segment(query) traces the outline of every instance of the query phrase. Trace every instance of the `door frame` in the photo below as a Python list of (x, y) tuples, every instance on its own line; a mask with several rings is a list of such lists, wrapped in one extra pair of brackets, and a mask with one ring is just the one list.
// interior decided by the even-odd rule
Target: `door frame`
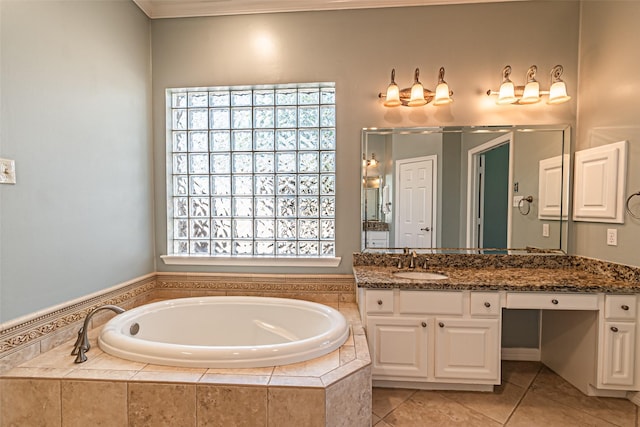
[(478, 161), (480, 155), (492, 149), (507, 143), (509, 144), (508, 198), (509, 197), (507, 216), (507, 248), (510, 248), (512, 236), (512, 223), (513, 205), (512, 201), (513, 189), (514, 147), (514, 132), (509, 132), (471, 149), (467, 151), (467, 199), (466, 248), (475, 248), (478, 237), (477, 217), (475, 214), (479, 208), (476, 196), (480, 190), (480, 183), (478, 177), (479, 166)]
[(431, 229), (431, 248), (435, 248), (437, 242), (436, 238), (438, 207), (437, 201), (438, 197), (438, 182), (437, 177), (438, 161), (438, 155), (433, 155), (416, 157), (396, 160), (394, 164), (395, 169), (394, 174), (396, 186), (394, 190), (394, 204), (396, 208), (394, 216), (394, 246), (398, 247), (399, 237), (399, 215), (398, 213), (400, 205), (400, 165), (404, 164), (430, 160), (433, 162), (432, 173), (432, 184)]

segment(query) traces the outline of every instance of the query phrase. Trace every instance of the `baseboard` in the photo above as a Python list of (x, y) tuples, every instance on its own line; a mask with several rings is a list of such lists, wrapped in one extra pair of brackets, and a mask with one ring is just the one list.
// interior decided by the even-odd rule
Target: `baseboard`
[(628, 392), (627, 395), (627, 399), (629, 400), (637, 406), (640, 406), (640, 392)]
[(540, 348), (502, 348), (501, 353), (501, 360), (520, 361), (540, 361), (541, 359)]

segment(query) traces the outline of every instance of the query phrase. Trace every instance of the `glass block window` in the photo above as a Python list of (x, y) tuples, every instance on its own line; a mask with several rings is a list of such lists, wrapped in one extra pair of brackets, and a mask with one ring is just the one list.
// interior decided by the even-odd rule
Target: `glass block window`
[(335, 83), (319, 83), (287, 86), (233, 87), (167, 89), (168, 125), (168, 253), (172, 255), (241, 256), (284, 256), (307, 257), (335, 256), (336, 146)]

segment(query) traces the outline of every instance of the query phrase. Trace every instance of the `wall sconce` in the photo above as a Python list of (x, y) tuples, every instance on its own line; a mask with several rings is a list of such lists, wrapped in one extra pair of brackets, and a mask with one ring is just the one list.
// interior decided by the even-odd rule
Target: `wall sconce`
[(523, 86), (515, 86), (509, 78), (512, 70), (510, 65), (503, 67), (502, 74), (503, 79), (499, 91), (487, 90), (487, 96), (498, 95), (496, 102), (498, 105), (515, 104), (525, 105), (540, 102), (542, 95), (548, 95), (547, 104), (560, 104), (568, 101), (572, 98), (567, 95), (566, 84), (560, 77), (563, 72), (563, 68), (560, 64), (553, 67), (550, 73), (551, 77), (551, 85), (549, 91), (541, 91), (539, 83), (535, 78), (537, 68), (534, 64), (527, 70), (526, 77), (526, 84)]
[(395, 69), (392, 69), (391, 76), (391, 81), (387, 89), (386, 94), (382, 93), (377, 94), (379, 98), (385, 98), (383, 105), (387, 107), (396, 107), (401, 105), (412, 107), (417, 107), (425, 105), (433, 100), (433, 105), (446, 105), (453, 102), (452, 96), (453, 92), (449, 90), (448, 84), (444, 80), (444, 75), (445, 71), (442, 66), (439, 70), (438, 84), (435, 92), (425, 89), (419, 79), (419, 68), (416, 68), (414, 75), (414, 82), (411, 88), (400, 89), (395, 81)]
[(362, 165), (363, 171), (363, 176), (367, 176), (371, 177), (374, 176), (378, 176), (381, 174), (378, 166), (379, 164), (378, 160), (375, 157), (375, 153), (371, 153), (371, 159), (367, 160), (364, 154), (363, 155)]

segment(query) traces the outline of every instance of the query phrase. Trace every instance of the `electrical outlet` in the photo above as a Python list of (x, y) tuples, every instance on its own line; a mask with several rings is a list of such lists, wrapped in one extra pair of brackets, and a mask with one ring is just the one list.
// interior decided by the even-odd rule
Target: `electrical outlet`
[(15, 161), (7, 159), (0, 159), (0, 184), (16, 184), (15, 165)]
[(617, 229), (607, 229), (607, 245), (613, 246), (617, 246)]
[(543, 237), (549, 237), (550, 235), (550, 233), (549, 224), (545, 223), (543, 223), (542, 228), (542, 233)]

